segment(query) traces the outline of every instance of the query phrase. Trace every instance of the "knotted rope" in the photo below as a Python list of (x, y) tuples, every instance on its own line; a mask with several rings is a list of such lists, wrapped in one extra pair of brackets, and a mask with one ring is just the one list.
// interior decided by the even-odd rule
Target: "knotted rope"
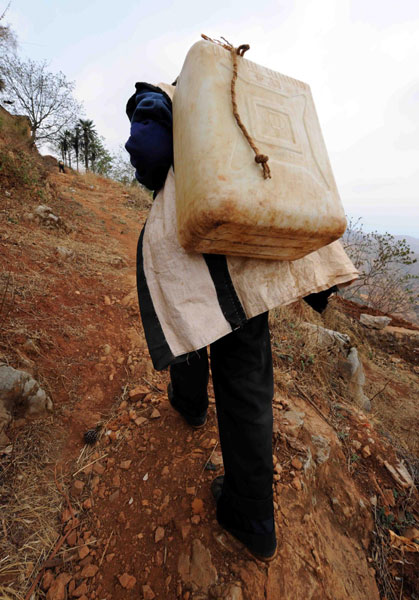
[(263, 175), (265, 179), (271, 178), (271, 174), (268, 162), (269, 158), (267, 155), (261, 154), (252, 138), (248, 132), (239, 115), (236, 99), (236, 82), (238, 74), (238, 65), (237, 56), (243, 57), (245, 53), (251, 47), (247, 44), (243, 44), (236, 48), (229, 42), (225, 38), (221, 38), (222, 41), (213, 39), (201, 33), (201, 37), (206, 40), (219, 45), (231, 53), (233, 65), (233, 73), (231, 81), (231, 94), (233, 113), (237, 123), (250, 146), (255, 154), (255, 162), (261, 165), (263, 170)]

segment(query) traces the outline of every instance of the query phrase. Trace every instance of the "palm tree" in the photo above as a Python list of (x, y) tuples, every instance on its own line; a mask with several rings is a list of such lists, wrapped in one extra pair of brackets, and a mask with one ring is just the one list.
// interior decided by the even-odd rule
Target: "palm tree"
[(77, 171), (79, 171), (79, 159), (80, 147), (81, 137), (80, 126), (81, 125), (77, 124), (72, 135), (71, 142), (72, 147), (74, 151), (76, 159)]
[(85, 166), (85, 170), (88, 171), (89, 169), (89, 156), (90, 148), (94, 141), (96, 134), (92, 120), (85, 120), (79, 119), (79, 124), (81, 132), (82, 151), (83, 151)]
[(71, 169), (71, 161), (72, 141), (72, 132), (68, 130), (65, 130), (62, 135), (62, 138), (66, 149), (66, 153), (68, 158), (68, 164)]
[(68, 138), (63, 133), (59, 135), (58, 143), (58, 147), (61, 153), (62, 159), (65, 164), (67, 162), (68, 142)]

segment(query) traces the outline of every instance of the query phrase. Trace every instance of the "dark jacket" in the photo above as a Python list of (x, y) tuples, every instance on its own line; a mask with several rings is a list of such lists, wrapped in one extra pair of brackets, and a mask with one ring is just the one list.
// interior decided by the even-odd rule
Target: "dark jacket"
[(126, 111), (131, 123), (131, 134), (125, 146), (130, 155), (131, 163), (136, 170), (135, 174), (138, 181), (148, 189), (156, 191), (163, 187), (168, 171), (173, 162), (172, 108), (171, 99), (161, 90), (147, 83), (139, 82), (136, 85), (136, 92), (128, 101)]

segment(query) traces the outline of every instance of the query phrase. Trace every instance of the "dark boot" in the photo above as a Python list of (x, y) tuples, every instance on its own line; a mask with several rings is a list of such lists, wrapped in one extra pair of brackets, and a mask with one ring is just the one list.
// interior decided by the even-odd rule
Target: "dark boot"
[(211, 490), (217, 506), (217, 520), (220, 525), (237, 539), (244, 544), (251, 554), (257, 559), (268, 562), (274, 559), (276, 554), (277, 546), (275, 530), (275, 525), (273, 516), (262, 520), (249, 518), (241, 513), (232, 510), (223, 494), (224, 476), (219, 476), (212, 481)]

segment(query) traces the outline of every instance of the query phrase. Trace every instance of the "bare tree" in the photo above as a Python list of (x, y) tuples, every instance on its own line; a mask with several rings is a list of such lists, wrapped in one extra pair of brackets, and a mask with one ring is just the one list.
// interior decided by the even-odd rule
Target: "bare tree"
[[(17, 43), (16, 36), (15, 34), (8, 25), (0, 23), (0, 54), (3, 54), (7, 52), (12, 52), (16, 49)], [(3, 78), (0, 75), (0, 92), (4, 90), (6, 84)], [(10, 6), (10, 1), (6, 8), (0, 16), (0, 22), (3, 20)]]
[(405, 314), (413, 309), (418, 300), (418, 276), (410, 272), (410, 267), (418, 261), (405, 239), (397, 240), (390, 233), (364, 232), (360, 218), (356, 221), (350, 221), (342, 240), (344, 248), (360, 273), (359, 279), (349, 287), (344, 289), (342, 293), (347, 299), (361, 300), (370, 306), (383, 312)]
[(12, 111), (16, 114), (22, 114), (27, 116), (31, 122), (32, 138), (34, 143), (41, 143), (56, 139), (61, 131), (69, 127), (79, 115), (81, 110), (81, 105), (73, 98), (72, 94), (75, 84), (67, 80), (64, 74), (60, 72), (56, 73), (48, 72), (46, 61), (38, 63), (30, 59), (26, 61), (21, 59), (15, 55), (9, 53), (0, 58), (0, 77), (5, 81), (6, 87), (3, 91), (13, 103)]

